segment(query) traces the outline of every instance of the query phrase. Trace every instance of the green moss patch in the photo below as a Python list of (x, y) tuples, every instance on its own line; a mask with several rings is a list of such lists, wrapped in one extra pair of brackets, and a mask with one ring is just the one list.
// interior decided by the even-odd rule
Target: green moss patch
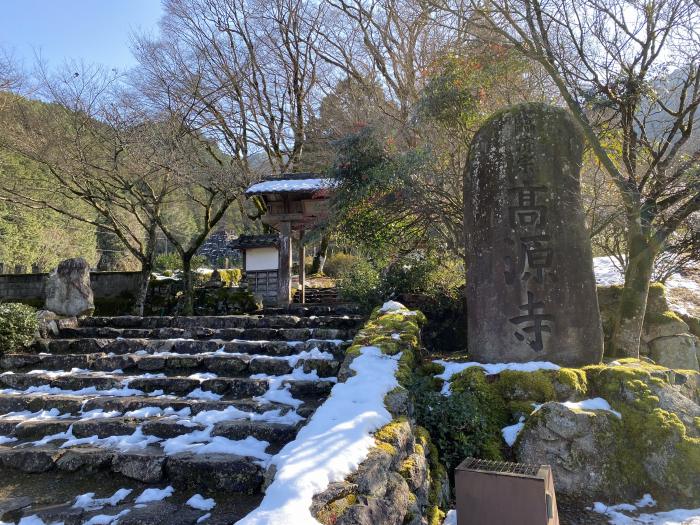
[(497, 391), (502, 397), (508, 400), (529, 400), (540, 403), (555, 400), (555, 390), (551, 376), (544, 371), (527, 372), (507, 370), (499, 374), (498, 380), (494, 383)]
[(340, 516), (351, 506), (357, 503), (357, 497), (354, 493), (349, 495), (342, 497), (330, 502), (320, 509), (316, 517), (319, 522), (325, 525), (334, 525)]
[[(613, 408), (622, 414), (622, 418), (614, 424), (615, 461), (610, 465), (608, 476), (612, 483), (635, 489), (639, 493), (652, 490), (662, 498), (700, 498), (700, 440), (689, 436), (686, 427), (677, 415), (659, 407), (659, 398), (655, 392), (655, 388), (664, 388), (673, 376), (673, 372), (658, 366), (636, 360), (620, 360), (625, 362), (620, 366), (592, 366), (584, 368), (589, 382), (589, 397), (599, 396), (607, 400)], [(650, 470), (645, 465), (652, 465)]]

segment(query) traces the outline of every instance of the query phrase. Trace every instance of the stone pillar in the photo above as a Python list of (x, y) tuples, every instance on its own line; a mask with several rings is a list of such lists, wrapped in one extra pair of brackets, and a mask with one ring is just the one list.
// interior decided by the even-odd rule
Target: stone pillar
[(291, 224), (288, 222), (282, 222), (280, 225), (280, 240), (279, 253), (278, 276), (278, 306), (288, 306), (291, 301), (291, 277), (292, 257), (291, 246), (292, 242), (291, 235)]
[(567, 111), (542, 104), (525, 104), (514, 107), (491, 118), (479, 131), (472, 142), (465, 180), (465, 225), (467, 236), (467, 265), (468, 346), (471, 357), (480, 362), (505, 362), (550, 361), (563, 365), (576, 366), (600, 362), (603, 352), (603, 338), (593, 271), (591, 247), (581, 202), (579, 174), (582, 157), (583, 143), (579, 129)]
[(306, 255), (305, 248), (303, 230), (299, 237), (298, 253), (299, 263), (299, 281), (300, 303), (303, 304), (305, 303), (305, 293), (306, 289), (305, 282), (305, 257)]

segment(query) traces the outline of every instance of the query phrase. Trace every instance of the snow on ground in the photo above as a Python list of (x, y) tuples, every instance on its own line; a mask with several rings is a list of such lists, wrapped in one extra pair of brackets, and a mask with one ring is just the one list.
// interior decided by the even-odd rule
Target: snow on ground
[[(695, 272), (688, 272), (688, 276), (678, 274), (674, 274), (668, 278), (665, 284), (667, 291), (667, 298), (670, 306), (673, 310), (686, 315), (700, 315), (700, 276)], [(598, 257), (593, 260), (597, 284), (606, 286), (624, 284), (624, 276), (611, 259), (607, 257)], [(691, 276), (695, 273), (695, 277)]]
[(385, 313), (395, 312), (397, 311), (406, 310), (406, 307), (402, 303), (395, 301), (386, 301), (380, 309), (380, 312)]
[(163, 407), (147, 406), (134, 410), (125, 412), (123, 416), (127, 418), (144, 419), (154, 417), (171, 416), (186, 417), (191, 414), (191, 409), (187, 407), (177, 411), (171, 407), (161, 408)]
[(163, 489), (153, 488), (145, 489), (142, 494), (137, 497), (134, 502), (135, 504), (139, 504), (152, 502), (157, 501), (161, 501), (166, 498), (171, 496), (174, 492), (174, 489), (171, 485)]
[(607, 286), (622, 284), (624, 283), (624, 276), (616, 266), (614, 261), (608, 257), (595, 257), (593, 260), (594, 271), (597, 284)]
[(61, 414), (57, 408), (53, 408), (49, 410), (41, 410), (34, 412), (28, 410), (12, 412), (0, 415), (0, 420), (11, 419), (9, 420), (37, 421), (51, 419), (62, 419), (70, 417), (70, 414)]
[(316, 370), (309, 372), (304, 372), (302, 366), (296, 366), (291, 373), (279, 376), (272, 376), (262, 373), (250, 375), (250, 379), (263, 379), (268, 381), (268, 389), (265, 394), (255, 397), (254, 400), (261, 402), (270, 402), (283, 404), (298, 408), (303, 402), (294, 398), (291, 394), (290, 387), (288, 381), (293, 380), (325, 381), (338, 382), (335, 376), (320, 378)]
[(109, 525), (116, 524), (120, 518), (124, 516), (130, 512), (130, 509), (124, 509), (115, 515), (111, 515), (101, 514), (93, 516), (91, 519), (84, 523), (84, 525)]
[(97, 510), (102, 508), (107, 505), (114, 506), (124, 500), (133, 491), (130, 489), (123, 488), (118, 490), (109, 498), (95, 498), (95, 493), (93, 492), (87, 493), (77, 496), (74, 505), (73, 503), (73, 508), (82, 508), (86, 510)]
[(506, 443), (509, 447), (512, 447), (517, 439), (518, 436), (524, 427), (525, 422), (525, 418), (521, 416), (518, 423), (503, 428), (502, 431), (503, 438)]
[[(622, 417), (620, 413), (612, 409), (611, 405), (604, 399), (599, 397), (575, 402), (571, 401), (561, 402), (556, 402), (573, 410), (601, 410), (610, 412), (620, 419)], [(518, 423), (502, 428), (501, 432), (504, 440), (509, 447), (513, 446), (519, 434), (525, 426), (525, 418), (521, 417)], [(533, 408), (532, 415), (544, 405), (540, 404), (533, 404)]]
[(246, 190), (246, 194), (261, 193), (290, 192), (293, 191), (315, 191), (323, 189), (332, 188), (335, 184), (334, 179), (324, 178), (311, 178), (307, 179), (288, 180), (290, 179), (264, 181), (254, 184)]
[(292, 442), (288, 443), (270, 462), (278, 467), (274, 480), (267, 489), (264, 498), (259, 507), (236, 524), (241, 525), (306, 525), (318, 523), (309, 512), (313, 495), (324, 491), (329, 483), (343, 480), (363, 461), (375, 443), (372, 433), (391, 421), (391, 416), (384, 405), (384, 396), (398, 385), (395, 375), (400, 355), (390, 356), (384, 355), (378, 347), (362, 347), (359, 356), (350, 364), (356, 375), (334, 386), (329, 397), (318, 409)]
[(188, 398), (193, 399), (207, 400), (218, 401), (222, 399), (224, 396), (211, 391), (203, 390), (199, 387), (190, 392), (184, 397)]
[[(63, 525), (63, 522), (51, 522), (48, 524), (36, 515), (32, 515), (30, 516), (21, 518), (18, 525)], [(0, 525), (15, 525), (8, 523), (4, 522), (0, 522)]]
[[(39, 441), (30, 442), (19, 446), (41, 446), (51, 442), (60, 440), (64, 441), (59, 448), (66, 448), (81, 445), (89, 445), (124, 451), (139, 449), (144, 449), (151, 444), (160, 443), (166, 456), (188, 451), (198, 454), (222, 453), (253, 457), (264, 463), (272, 456), (265, 452), (270, 443), (266, 441), (262, 441), (250, 436), (242, 440), (233, 440), (220, 436), (212, 436), (214, 422), (224, 420), (210, 412), (218, 412), (227, 416), (234, 415), (224, 411), (211, 411), (198, 419), (195, 423), (202, 421), (208, 416), (208, 426), (202, 430), (196, 430), (186, 434), (163, 440), (155, 436), (143, 434), (142, 427), (138, 426), (131, 435), (116, 435), (100, 438), (96, 435), (82, 438), (75, 438), (72, 429), (72, 424), (66, 431), (43, 437)], [(270, 417), (270, 419), (284, 422), (298, 420), (300, 416), (296, 415)], [(189, 426), (190, 419), (184, 419), (185, 426)]]
[(456, 510), (449, 510), (447, 514), (443, 523), (443, 525), (457, 525), (457, 514)]
[(62, 389), (57, 387), (52, 387), (48, 385), (42, 385), (40, 386), (33, 386), (24, 390), (10, 389), (4, 389), (0, 390), (0, 394), (7, 395), (32, 394), (36, 393), (48, 395), (76, 395), (80, 396), (91, 395), (111, 396), (118, 397), (141, 396), (150, 396), (163, 395), (161, 390), (159, 395), (157, 391), (146, 394), (141, 390), (125, 387), (100, 390), (95, 387), (88, 387), (77, 390)]
[[(74, 437), (72, 424), (66, 431), (46, 436), (36, 441), (18, 445), (22, 447), (39, 446), (56, 441), (62, 441), (60, 449), (80, 445), (88, 445), (125, 451), (145, 448), (150, 445), (158, 443), (168, 455), (186, 451), (191, 451), (198, 454), (215, 453), (225, 453), (253, 457), (264, 465), (272, 456), (265, 452), (270, 443), (250, 437), (242, 440), (231, 440), (224, 437), (212, 435), (215, 423), (223, 421), (245, 419), (292, 425), (296, 424), (304, 419), (294, 409), (273, 409), (262, 413), (244, 411), (232, 406), (222, 410), (206, 410), (192, 416), (190, 408), (186, 407), (178, 411), (170, 407), (146, 406), (138, 409), (126, 412), (124, 416), (136, 419), (143, 419), (155, 417), (167, 417), (186, 427), (202, 425), (206, 428), (169, 439), (163, 439), (150, 435), (144, 435), (141, 426), (137, 426), (133, 434), (109, 436), (101, 439), (96, 435), (79, 438)], [(297, 401), (292, 398), (288, 386), (282, 384), (284, 380), (291, 379), (320, 380), (316, 372), (305, 374), (300, 366), (291, 374), (277, 377), (269, 376), (271, 390), (286, 394), (293, 406)], [(5, 419), (16, 419), (20, 422), (32, 420), (73, 418), (70, 414), (61, 414), (59, 410), (53, 409), (48, 411), (24, 411), (7, 414)], [(122, 416), (122, 412), (96, 409), (77, 415), (76, 421), (106, 417)], [(219, 395), (197, 389), (195, 396), (208, 398)], [(17, 438), (0, 436), (0, 443), (15, 442)], [(312, 351), (308, 354), (318, 356), (323, 360), (322, 352)], [(38, 390), (45, 391), (44, 387)]]
[(215, 507), (216, 503), (213, 498), (205, 498), (199, 494), (194, 494), (185, 504), (197, 510), (202, 510), (207, 511), (211, 510)]
[[(288, 356), (274, 356), (263, 354), (255, 354), (236, 352), (227, 352), (222, 349), (216, 351), (212, 353), (203, 353), (200, 355), (212, 354), (225, 355), (229, 357), (238, 357), (249, 358), (251, 361), (256, 360), (263, 360), (286, 361), (291, 367), (296, 367), (300, 361), (308, 359), (325, 360), (333, 360), (334, 356), (329, 352), (321, 351), (318, 347), (314, 347), (309, 350), (305, 350)], [(310, 339), (309, 342), (327, 342), (337, 346), (343, 343), (343, 340), (318, 340)], [(287, 346), (296, 346), (306, 343), (302, 341), (288, 341)]]
[(203, 430), (199, 430), (163, 441), (163, 450), (166, 455), (172, 455), (184, 452), (193, 452), (199, 454), (211, 454), (220, 453), (251, 457), (260, 460), (264, 463), (272, 457), (265, 452), (270, 442), (259, 440), (252, 436), (248, 436), (241, 440), (234, 440), (221, 436), (211, 436), (213, 426)]
[(626, 503), (614, 505), (606, 505), (600, 502), (595, 502), (592, 510), (607, 517), (611, 525), (634, 525), (638, 524), (655, 525), (700, 525), (700, 508), (696, 509), (678, 509), (653, 513), (640, 512), (643, 509), (656, 506), (656, 502), (650, 494), (645, 494), (643, 498), (632, 504)]
[[(568, 401), (559, 403), (573, 410), (598, 410), (607, 411), (613, 414), (621, 420), (621, 416), (620, 412), (615, 411), (605, 399), (598, 397), (596, 398), (588, 399), (576, 402)], [(538, 406), (535, 411), (540, 408)]]
[(445, 381), (442, 390), (442, 395), (450, 395), (450, 382), (453, 376), (468, 368), (477, 366), (483, 368), (486, 374), (491, 375), (498, 374), (506, 370), (530, 372), (541, 370), (558, 370), (560, 367), (554, 363), (542, 361), (535, 361), (524, 363), (497, 363), (489, 364), (474, 362), (456, 362), (440, 360), (435, 360), (432, 362), (442, 365), (445, 369), (443, 373), (434, 376)]

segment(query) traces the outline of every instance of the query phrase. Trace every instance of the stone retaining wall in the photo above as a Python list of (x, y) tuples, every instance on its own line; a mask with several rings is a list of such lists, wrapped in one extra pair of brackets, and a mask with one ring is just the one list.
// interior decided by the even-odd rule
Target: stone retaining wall
[(412, 407), (408, 390), (404, 386), (410, 382), (416, 357), (420, 349), (420, 327), (426, 320), (420, 312), (403, 309), (382, 315), (376, 310), (368, 322), (357, 335), (347, 353), (339, 374), (339, 382), (353, 374), (350, 364), (363, 346), (377, 346), (386, 354), (395, 355), (402, 352), (396, 376), (400, 385), (385, 396), (385, 406), (394, 419), (374, 434), (376, 445), (355, 471), (343, 481), (332, 483), (323, 493), (315, 495), (311, 511), (318, 521), (326, 525), (401, 525), (441, 525), (449, 498), (449, 483), (446, 471), (440, 464), (437, 450), (431, 442), (428, 432), (416, 424), (412, 417)]
[[(91, 284), (97, 309), (107, 309), (113, 302), (132, 302), (138, 291), (139, 287), (140, 272), (91, 272)], [(44, 286), (49, 273), (38, 273), (34, 274), (0, 274), (0, 301), (20, 302), (39, 307), (43, 305), (45, 297)]]

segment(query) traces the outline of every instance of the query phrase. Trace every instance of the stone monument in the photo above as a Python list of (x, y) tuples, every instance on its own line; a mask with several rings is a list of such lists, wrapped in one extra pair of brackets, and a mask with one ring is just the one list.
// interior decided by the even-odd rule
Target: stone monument
[(468, 344), (471, 357), (480, 362), (508, 362), (551, 361), (562, 365), (575, 366), (600, 362), (603, 354), (603, 337), (592, 264), (591, 247), (581, 202), (579, 174), (583, 147), (580, 131), (567, 111), (542, 104), (525, 104), (511, 108), (492, 117), (479, 131), (472, 142), (465, 180), (465, 224), (467, 236), (467, 266)]
[(63, 261), (49, 274), (45, 290), (45, 309), (62, 316), (78, 316), (91, 315), (94, 310), (94, 300), (90, 280), (90, 271), (89, 264), (82, 258), (71, 258)]

